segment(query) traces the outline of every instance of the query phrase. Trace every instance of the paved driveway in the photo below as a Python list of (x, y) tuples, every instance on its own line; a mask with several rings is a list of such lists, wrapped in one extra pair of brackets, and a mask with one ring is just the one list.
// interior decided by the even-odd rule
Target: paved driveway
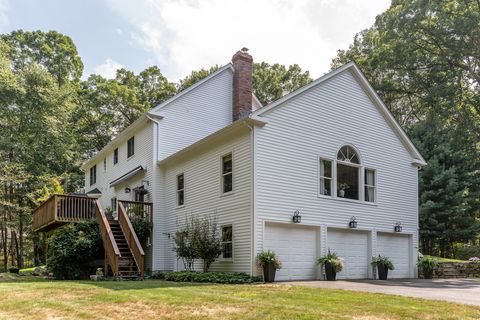
[(343, 280), (333, 281), (307, 281), (285, 282), (285, 284), (296, 285), (318, 288), (322, 288), (339, 289), (389, 294), (415, 297), (436, 300), (444, 300), (446, 301), (480, 306), (480, 279), (438, 279), (434, 280), (414, 279), (403, 279), (401, 280), (390, 280), (386, 281), (374, 280), (351, 280), (347, 281)]

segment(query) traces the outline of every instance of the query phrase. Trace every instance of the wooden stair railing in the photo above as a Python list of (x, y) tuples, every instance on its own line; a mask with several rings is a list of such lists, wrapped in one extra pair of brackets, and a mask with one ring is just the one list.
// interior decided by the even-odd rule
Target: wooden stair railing
[(116, 242), (114, 236), (107, 218), (101, 206), (100, 200), (96, 199), (96, 217), (99, 223), (102, 235), (105, 253), (105, 271), (104, 269), (105, 275), (108, 270), (107, 266), (109, 265), (112, 271), (114, 277), (119, 277), (119, 262), (121, 255)]
[(141, 279), (145, 278), (144, 277), (144, 258), (145, 254), (140, 242), (134, 230), (124, 205), (122, 201), (118, 201), (118, 219), (128, 245), (131, 251), (137, 265)]

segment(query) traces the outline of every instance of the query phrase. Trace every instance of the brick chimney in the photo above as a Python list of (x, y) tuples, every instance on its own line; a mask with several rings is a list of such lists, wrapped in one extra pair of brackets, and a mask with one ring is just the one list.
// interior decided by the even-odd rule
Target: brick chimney
[(248, 53), (248, 48), (243, 48), (233, 55), (232, 62), (234, 68), (233, 87), (233, 108), (232, 113), (233, 117), (233, 121), (235, 121), (246, 116), (252, 112), (252, 95), (253, 91), (252, 78), (253, 57)]

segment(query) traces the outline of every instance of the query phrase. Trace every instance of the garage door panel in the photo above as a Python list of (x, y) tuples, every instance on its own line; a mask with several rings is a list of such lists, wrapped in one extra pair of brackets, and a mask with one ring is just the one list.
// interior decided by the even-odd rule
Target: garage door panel
[(377, 233), (377, 254), (389, 257), (392, 261), (396, 269), (389, 271), (389, 278), (410, 278), (410, 244), (408, 235), (393, 234), (385, 233)]
[(329, 229), (327, 235), (327, 247), (331, 252), (335, 252), (338, 256), (344, 259), (344, 270), (336, 275), (338, 279), (364, 279), (368, 277), (369, 260), (368, 257), (368, 233), (356, 231), (344, 230)]
[(315, 263), (317, 258), (317, 228), (297, 226), (276, 224), (266, 224), (263, 246), (265, 250), (272, 250), (278, 255), (283, 267), (277, 271), (276, 280), (301, 280), (316, 279), (316, 272), (317, 268)]

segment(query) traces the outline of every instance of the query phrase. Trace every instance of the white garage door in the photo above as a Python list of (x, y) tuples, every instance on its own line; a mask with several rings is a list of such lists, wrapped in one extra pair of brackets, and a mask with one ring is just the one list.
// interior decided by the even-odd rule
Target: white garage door
[(368, 277), (369, 264), (368, 247), (368, 233), (354, 230), (350, 230), (328, 229), (327, 238), (327, 247), (331, 252), (335, 252), (338, 256), (343, 258), (345, 263), (343, 271), (337, 274), (337, 279), (364, 279)]
[(301, 280), (316, 279), (317, 271), (316, 263), (317, 255), (317, 228), (276, 224), (266, 224), (263, 246), (265, 250), (272, 250), (278, 255), (282, 264), (282, 269), (278, 270), (276, 276), (276, 280)]
[(380, 254), (380, 255), (389, 257), (392, 261), (394, 265), (394, 270), (389, 271), (388, 278), (410, 278), (410, 271), (409, 236), (407, 235), (396, 234), (382, 233), (377, 233), (377, 255)]

